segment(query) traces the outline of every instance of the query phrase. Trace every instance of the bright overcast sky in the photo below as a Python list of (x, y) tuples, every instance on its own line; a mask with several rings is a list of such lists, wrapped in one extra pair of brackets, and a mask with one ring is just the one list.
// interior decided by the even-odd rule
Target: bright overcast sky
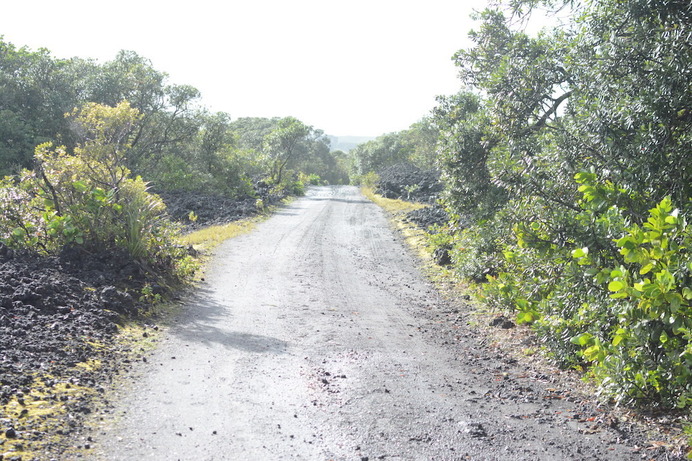
[(101, 62), (112, 60), (120, 49), (132, 50), (151, 61), (155, 69), (168, 73), (170, 82), (192, 85), (201, 91), (203, 105), (214, 111), (225, 111), (235, 118), (250, 116), (271, 117), (295, 116), (305, 123), (336, 136), (373, 136), (405, 129), (426, 115), (435, 106), (435, 96), (455, 93), (461, 87), (451, 58), (454, 52), (469, 45), (467, 33), (475, 25), (469, 17), (474, 9), (484, 9), (486, 0), (202, 0), (182, 2), (154, 0), (4, 0), (0, 17), (0, 35), (18, 47), (26, 46), (33, 50), (44, 46), (57, 58), (73, 57), (94, 58)]

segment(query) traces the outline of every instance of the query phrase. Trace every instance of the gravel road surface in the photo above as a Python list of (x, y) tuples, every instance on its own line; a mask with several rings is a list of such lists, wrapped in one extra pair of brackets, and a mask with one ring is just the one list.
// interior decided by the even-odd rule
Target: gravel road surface
[(540, 370), (525, 367), (484, 344), (482, 337), (469, 327), (464, 307), (444, 301), (420, 273), (419, 264), (390, 226), (382, 210), (365, 199), (355, 187), (317, 187), (248, 234), (225, 242), (216, 252), (201, 288), (187, 298), (183, 314), (144, 364), (140, 364), (124, 398), (93, 432), (94, 459), (115, 460), (379, 460), (485, 460), (642, 459), (643, 454), (619, 422), (608, 418), (602, 410)]

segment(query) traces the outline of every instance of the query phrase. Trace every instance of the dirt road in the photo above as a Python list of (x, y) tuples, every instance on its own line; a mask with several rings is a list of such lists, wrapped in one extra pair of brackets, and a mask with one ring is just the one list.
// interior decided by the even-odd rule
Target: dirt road
[(576, 459), (642, 459), (615, 421), (604, 421), (600, 409), (555, 384), (547, 374), (520, 366), (487, 347), (466, 325), (468, 319), (462, 307), (445, 304), (418, 271), (417, 263), (390, 227), (380, 208), (364, 199), (354, 187), (312, 188), (306, 197), (283, 209), (250, 234), (226, 242), (218, 250), (202, 288), (188, 299), (183, 316), (147, 363), (127, 397), (93, 434), (93, 444), (103, 460), (266, 460), (289, 459), (323, 460)]

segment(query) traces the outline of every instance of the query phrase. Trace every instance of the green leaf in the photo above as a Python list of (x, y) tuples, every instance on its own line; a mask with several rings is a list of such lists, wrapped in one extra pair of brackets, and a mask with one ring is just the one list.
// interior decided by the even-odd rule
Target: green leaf
[(644, 275), (650, 272), (655, 266), (655, 264), (651, 262), (642, 267), (639, 272), (640, 275)]
[(692, 300), (692, 289), (688, 287), (684, 287), (682, 290), (682, 294), (684, 298), (688, 300)]
[(587, 253), (589, 252), (588, 247), (582, 247), (584, 248), (579, 248), (572, 251), (572, 257), (575, 258), (582, 258), (589, 254)]
[(681, 306), (683, 300), (681, 294), (674, 292), (670, 292), (665, 294), (666, 301), (670, 302), (670, 309), (672, 313), (677, 313)]
[(584, 350), (583, 354), (586, 359), (590, 361), (600, 361), (601, 353), (601, 348), (598, 344), (591, 346), (585, 350)]
[(590, 344), (593, 340), (593, 335), (587, 332), (586, 332), (579, 335), (572, 337), (570, 340), (571, 343), (581, 346), (585, 346)]
[(663, 331), (660, 333), (659, 340), (661, 344), (666, 344), (664, 343), (668, 342), (669, 338), (666, 332), (664, 331)]
[(73, 186), (77, 191), (82, 192), (86, 191), (88, 188), (87, 184), (85, 182), (81, 181), (76, 181), (72, 183)]
[(517, 314), (517, 323), (520, 324), (526, 323), (530, 323), (534, 322), (537, 318), (537, 316), (534, 312), (526, 311), (525, 312), (521, 312)]
[(609, 291), (616, 292), (618, 292), (622, 290), (626, 287), (626, 284), (621, 281), (615, 280), (609, 283), (608, 287)]
[(621, 277), (624, 275), (622, 270), (620, 269), (615, 269), (610, 272), (610, 277), (614, 279), (614, 278)]

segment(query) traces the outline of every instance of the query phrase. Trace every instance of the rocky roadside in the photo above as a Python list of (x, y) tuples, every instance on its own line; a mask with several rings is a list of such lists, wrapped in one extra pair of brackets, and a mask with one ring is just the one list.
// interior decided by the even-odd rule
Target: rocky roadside
[[(562, 393), (554, 398), (580, 399), (593, 415), (587, 417), (593, 431), (600, 431), (607, 426), (636, 441), (641, 447), (641, 459), (686, 459), (685, 454), (692, 456), (692, 451), (682, 430), (686, 415), (675, 411), (618, 408), (593, 398), (596, 386), (583, 382), (585, 374), (568, 370), (560, 370), (541, 353), (541, 348), (529, 327), (516, 325), (507, 313), (489, 312), (480, 306), (473, 310), (474, 332), (482, 342), (491, 346), (514, 363), (521, 363), (527, 371), (547, 376)], [(420, 231), (428, 232), (436, 226), (444, 226), (448, 221), (448, 215), (436, 199), (442, 189), (439, 179), (439, 173), (433, 170), (426, 171), (409, 164), (400, 164), (385, 168), (378, 172), (380, 179), (375, 190), (382, 197), (419, 202), (427, 206), (395, 217), (400, 227), (416, 228)], [(452, 262), (447, 248), (437, 248), (429, 257), (428, 265), (431, 275), (441, 290), (448, 292), (451, 299), (469, 299), (468, 295), (459, 291), (457, 281), (446, 275), (446, 270)], [(456, 324), (470, 322), (452, 310), (444, 321), (451, 325), (453, 333)], [(447, 341), (451, 345), (456, 341)]]
[[(587, 374), (569, 370), (560, 370), (541, 353), (542, 348), (528, 326), (517, 326), (506, 313), (490, 312), (479, 305), (472, 309), (473, 319), (464, 318), (455, 310), (446, 313), (444, 323), (450, 326), (450, 338), (454, 337), (456, 326), (461, 323), (472, 324), (473, 333), (481, 343), (497, 350), (499, 354), (512, 363), (520, 363), (526, 370), (527, 374), (539, 374), (554, 384), (555, 394), (545, 398), (565, 399), (580, 403), (584, 417), (580, 421), (588, 423), (585, 430), (595, 433), (605, 430), (614, 430), (640, 447), (641, 459), (654, 460), (677, 460), (692, 459), (692, 449), (688, 444), (688, 439), (683, 433), (683, 424), (687, 416), (684, 412), (620, 408), (605, 402), (600, 402), (594, 396), (596, 384), (583, 382)], [(406, 190), (424, 190), (418, 184), (426, 184), (435, 172), (426, 172), (406, 166), (397, 174), (395, 166), (383, 171), (386, 180), (378, 185), (378, 193), (386, 197), (404, 199)], [(430, 231), (431, 227), (446, 224), (448, 220), (446, 210), (424, 193), (414, 201), (426, 203), (425, 207), (394, 217), (400, 227), (416, 228), (420, 231)], [(430, 275), (442, 292), (446, 292), (451, 300), (465, 299), (473, 304), (465, 289), (459, 289), (458, 281), (446, 271), (451, 261), (446, 248), (438, 248), (431, 254), (427, 265)], [(391, 187), (393, 177), (406, 181), (405, 186)], [(454, 345), (457, 341), (451, 338), (445, 345)], [(435, 186), (425, 188), (435, 190)]]
[(93, 255), (80, 253), (78, 249), (70, 249), (57, 256), (48, 257), (26, 252), (13, 251), (0, 243), (0, 460), (48, 459), (45, 454), (60, 451), (61, 439), (78, 428), (82, 417), (91, 412), (94, 398), (100, 393), (128, 351), (116, 345), (115, 338), (125, 319), (135, 314), (142, 303), (131, 295), (134, 279), (138, 284), (145, 280), (142, 270), (124, 255), (109, 254)]
[(408, 163), (400, 163), (384, 168), (377, 172), (379, 178), (374, 192), (386, 198), (397, 199), (427, 203), (434, 203), (444, 187), (440, 181), (440, 173), (435, 170), (424, 170)]
[[(26, 251), (16, 251), (0, 243), (0, 461), (20, 461), (58, 459), (83, 421), (101, 402), (105, 390), (117, 375), (131, 360), (142, 360), (137, 342), (149, 336), (157, 320), (151, 311), (151, 302), (175, 296), (125, 253), (87, 253), (77, 247), (64, 249), (59, 255), (45, 256)], [(208, 225), (227, 223), (257, 214), (256, 198), (247, 198), (238, 200), (202, 194), (162, 194), (171, 219), (180, 223), (187, 232)], [(260, 188), (258, 192), (269, 204), (276, 203), (283, 198)], [(137, 338), (123, 339), (131, 329), (135, 330)], [(82, 444), (88, 448), (88, 439)], [(191, 211), (195, 219), (189, 220)]]
[[(144, 271), (123, 254), (85, 254), (73, 248), (51, 257), (15, 251), (0, 244), (0, 461), (57, 460), (74, 438), (86, 416), (102, 403), (104, 392), (131, 360), (145, 360), (140, 351), (141, 345), (130, 339), (120, 341), (132, 320), (137, 325), (136, 340), (146, 339), (156, 329), (155, 320), (144, 314), (148, 311), (147, 300), (133, 295), (149, 282), (151, 295), (163, 293), (154, 280), (147, 280)], [(670, 414), (636, 414), (603, 406), (593, 410), (598, 417), (592, 424), (617, 424), (625, 436), (640, 437), (642, 445), (642, 459), (683, 459), (683, 448), (679, 443), (678, 421)], [(531, 342), (530, 332), (514, 326), (510, 319), (492, 313), (477, 315), (480, 333), (499, 348), (512, 353), (515, 360), (524, 361), (533, 371), (537, 367), (556, 382), (555, 388), (575, 390), (582, 385), (573, 373), (561, 373), (526, 351), (540, 348)], [(256, 207), (252, 200), (224, 202), (215, 197), (192, 197), (182, 195), (166, 198), (171, 215), (184, 222), (192, 210), (199, 219), (188, 227), (226, 222), (254, 214)], [(443, 210), (430, 206), (409, 216), (408, 221), (423, 228), (445, 222)], [(455, 323), (460, 321), (458, 313), (450, 312), (444, 323), (450, 325), (450, 335)], [(651, 433), (665, 438), (647, 437), (642, 425), (650, 424)], [(81, 447), (89, 449), (90, 440), (79, 438)]]

